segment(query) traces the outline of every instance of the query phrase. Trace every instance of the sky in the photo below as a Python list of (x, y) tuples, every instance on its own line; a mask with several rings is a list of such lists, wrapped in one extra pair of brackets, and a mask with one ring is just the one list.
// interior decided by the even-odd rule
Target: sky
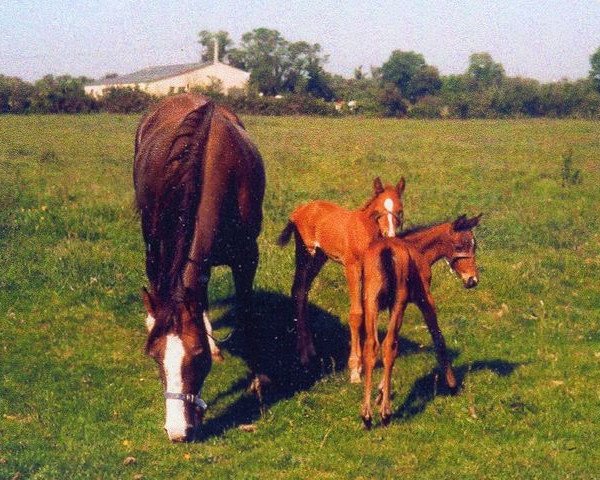
[(150, 66), (194, 62), (199, 60), (200, 50), (197, 40), (197, 31), (227, 30), (235, 43), (239, 42), (242, 34), (258, 27), (276, 28), (287, 40), (319, 43), (329, 59), (325, 70), (350, 77), (359, 64), (366, 71), (385, 62), (393, 50), (414, 51), (423, 54), (427, 63), (438, 67), (441, 74), (461, 73), (467, 69), (469, 54), (485, 51), (504, 66), (506, 73), (549, 81), (565, 78), (575, 79), (587, 76), (590, 68), (589, 57), (600, 45), (600, 0), (421, 0), (349, 1), (339, 0), (222, 0), (218, 1), (168, 0), (143, 1), (117, 0), (0, 0), (0, 74), (15, 76), (31, 81), (50, 73), (98, 78), (109, 72), (125, 74)]

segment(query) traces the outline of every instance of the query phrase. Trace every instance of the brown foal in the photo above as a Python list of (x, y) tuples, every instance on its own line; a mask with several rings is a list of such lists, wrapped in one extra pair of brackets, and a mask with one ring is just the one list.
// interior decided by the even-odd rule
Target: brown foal
[(380, 416), (384, 425), (388, 423), (391, 417), (390, 389), (392, 368), (398, 352), (398, 333), (402, 323), (405, 309), (408, 303), (415, 303), (421, 311), (433, 340), (438, 360), (448, 385), (452, 389), (456, 388), (456, 381), (447, 352), (444, 338), (438, 324), (434, 300), (430, 291), (431, 279), (431, 266), (441, 258), (445, 258), (452, 269), (462, 278), (465, 288), (475, 287), (478, 282), (478, 272), (475, 257), (476, 244), (472, 229), (478, 225), (481, 215), (469, 219), (463, 215), (454, 221), (427, 227), (416, 228), (402, 233), (401, 238), (380, 239), (372, 243), (365, 253), (363, 259), (363, 292), (366, 336), (363, 353), (365, 372), (364, 400), (362, 408), (362, 417), (366, 426), (370, 428), (372, 421), (371, 401), (372, 375), (379, 348), (377, 325), (378, 311), (389, 308), (390, 316), (387, 332), (382, 347), (384, 372), (379, 387)]
[(360, 209), (351, 211), (326, 201), (315, 201), (302, 205), (292, 212), (288, 223), (279, 238), (278, 243), (282, 246), (288, 243), (293, 232), (295, 237), (296, 247), (296, 268), (292, 291), (292, 296), (295, 306), (295, 319), (297, 323), (297, 346), (302, 364), (307, 364), (310, 357), (316, 355), (307, 321), (307, 311), (308, 293), (314, 279), (328, 259), (342, 264), (348, 285), (350, 300), (349, 322), (351, 338), (349, 362), (351, 382), (360, 383), (361, 355), (360, 329), (363, 319), (361, 296), (361, 262), (363, 254), (371, 242), (380, 236), (393, 237), (402, 225), (403, 205), (401, 199), (405, 186), (405, 181), (403, 177), (395, 187), (390, 185), (384, 187), (379, 177), (374, 180), (374, 196)]

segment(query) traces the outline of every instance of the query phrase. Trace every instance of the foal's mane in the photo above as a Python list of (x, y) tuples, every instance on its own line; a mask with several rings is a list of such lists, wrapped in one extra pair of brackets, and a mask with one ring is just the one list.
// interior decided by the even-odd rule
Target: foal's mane
[(362, 211), (364, 211), (368, 209), (368, 208), (375, 200), (379, 195), (380, 194), (375, 194), (368, 200), (367, 200), (359, 210)]
[(427, 224), (419, 224), (411, 227), (407, 229), (403, 230), (398, 234), (398, 238), (404, 238), (413, 234), (415, 234), (446, 223), (450, 223), (447, 221), (442, 221), (440, 222), (435, 222)]

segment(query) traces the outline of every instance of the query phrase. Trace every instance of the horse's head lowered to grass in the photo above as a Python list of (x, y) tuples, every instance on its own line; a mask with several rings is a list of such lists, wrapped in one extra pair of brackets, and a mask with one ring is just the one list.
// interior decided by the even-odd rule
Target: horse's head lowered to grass
[(193, 295), (189, 293), (180, 301), (162, 300), (144, 288), (142, 296), (148, 315), (146, 319), (148, 334), (145, 352), (157, 362), (161, 379), (163, 384), (166, 408), (165, 430), (172, 441), (187, 441), (193, 438), (202, 421), (207, 406), (201, 397), (201, 389), (211, 366), (211, 356), (201, 312), (198, 311), (198, 302), (193, 300)]

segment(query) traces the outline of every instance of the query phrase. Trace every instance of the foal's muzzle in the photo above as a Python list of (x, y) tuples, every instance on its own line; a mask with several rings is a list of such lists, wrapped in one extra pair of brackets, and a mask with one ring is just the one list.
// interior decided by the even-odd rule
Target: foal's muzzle
[(471, 276), (473, 277), (469, 277), (464, 284), (465, 288), (469, 289), (477, 286), (478, 282), (478, 278), (475, 276)]

